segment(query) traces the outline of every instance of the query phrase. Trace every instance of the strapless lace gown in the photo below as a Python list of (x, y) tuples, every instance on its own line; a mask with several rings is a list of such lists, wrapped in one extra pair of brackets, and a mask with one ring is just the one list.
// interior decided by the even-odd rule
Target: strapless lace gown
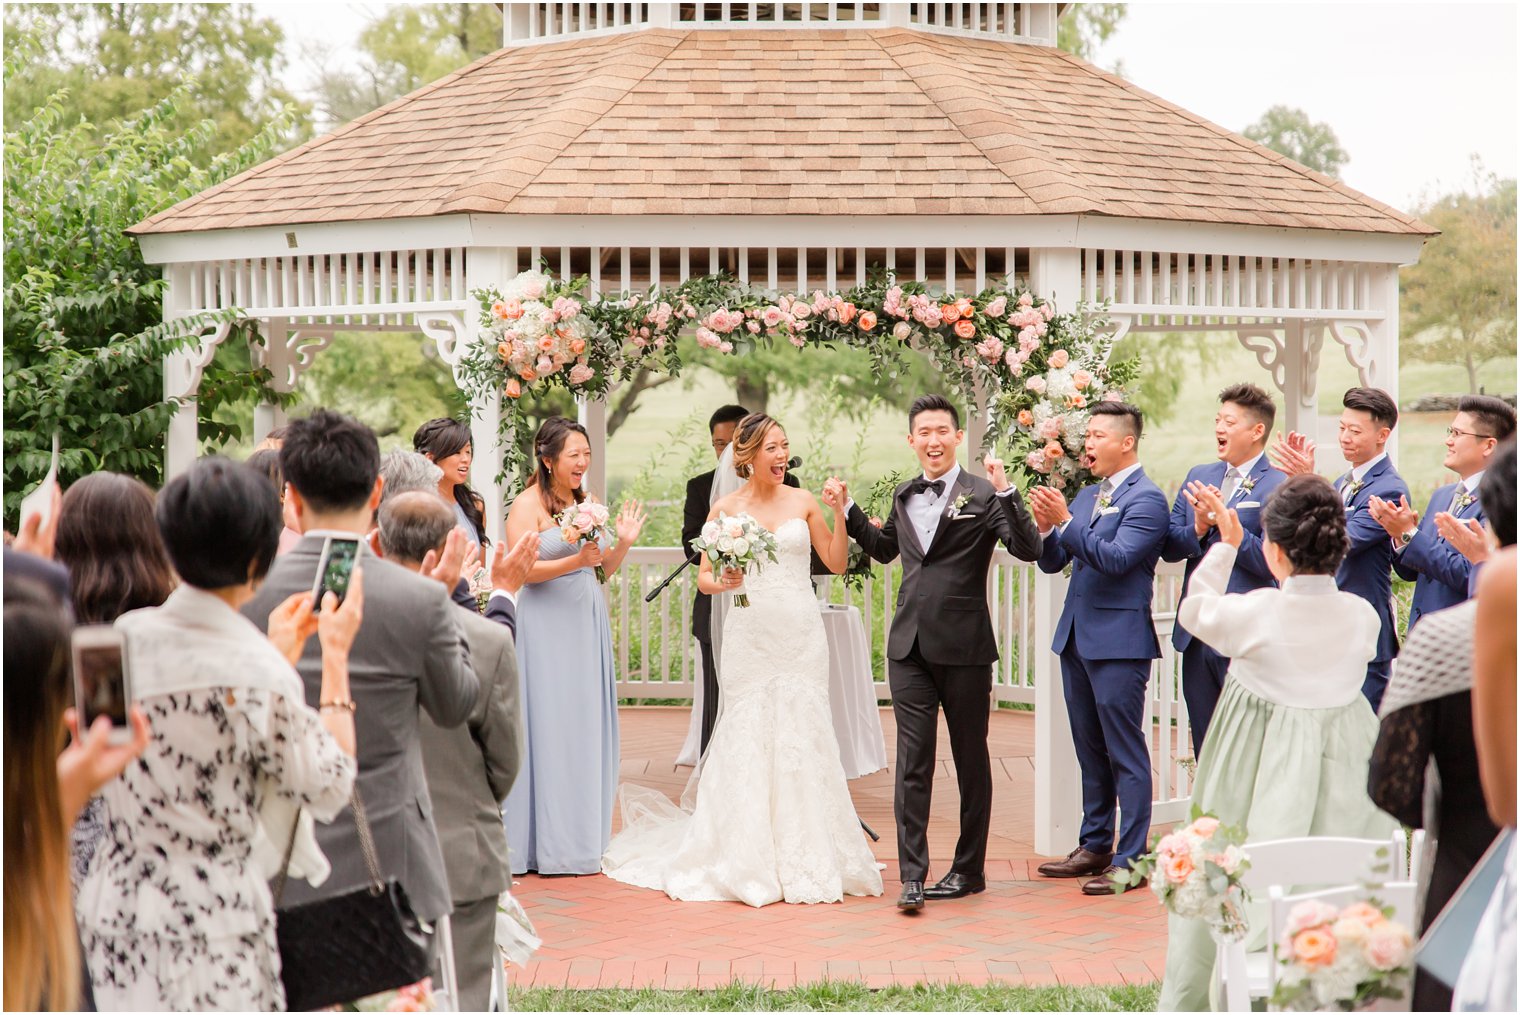
[(681, 901), (741, 901), (748, 904), (837, 902), (847, 895), (881, 895), (882, 878), (853, 808), (830, 717), (827, 641), (809, 577), (809, 531), (804, 519), (791, 519), (777, 530), (779, 560), (749, 571), (744, 582), (751, 606), (728, 609), (721, 640), (722, 711), (706, 756), (690, 814), (657, 790), (625, 784), (622, 791), (624, 826), (603, 855), (603, 870), (609, 877), (629, 884), (663, 891)]

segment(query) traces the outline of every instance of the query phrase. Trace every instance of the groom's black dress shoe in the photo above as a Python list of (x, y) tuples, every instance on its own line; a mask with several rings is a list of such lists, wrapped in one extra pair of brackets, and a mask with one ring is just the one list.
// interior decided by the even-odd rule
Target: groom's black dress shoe
[(912, 912), (922, 909), (925, 903), (925, 891), (922, 881), (910, 880), (902, 882), (902, 889), (897, 905), (899, 909)]
[(1102, 854), (1090, 852), (1080, 847), (1072, 852), (1063, 860), (1048, 862), (1039, 866), (1036, 871), (1042, 876), (1057, 878), (1070, 878), (1099, 875), (1109, 867), (1112, 861), (1112, 854)]
[(959, 898), (984, 891), (986, 887), (985, 877), (979, 875), (973, 876), (951, 872), (943, 877), (939, 882), (923, 890), (924, 899), (933, 900), (945, 900)]

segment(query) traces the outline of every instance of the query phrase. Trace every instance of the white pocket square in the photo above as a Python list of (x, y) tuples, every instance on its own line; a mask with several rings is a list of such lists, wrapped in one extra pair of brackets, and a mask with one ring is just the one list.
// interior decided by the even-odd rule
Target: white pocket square
[(1100, 512), (1100, 517), (1119, 513), (1121, 509), (1116, 506), (1109, 506), (1111, 507), (1103, 508)]
[(949, 520), (953, 521), (965, 519), (973, 519), (978, 518), (981, 516), (979, 512), (963, 513), (954, 513), (949, 516)]
[(1248, 501), (1246, 502), (1242, 502), (1236, 505), (1237, 510), (1249, 508), (1261, 508), (1261, 502), (1257, 501)]

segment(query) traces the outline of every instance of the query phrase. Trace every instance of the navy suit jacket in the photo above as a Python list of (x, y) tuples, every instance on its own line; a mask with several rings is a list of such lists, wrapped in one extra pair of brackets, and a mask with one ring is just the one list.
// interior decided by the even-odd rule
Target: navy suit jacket
[(1410, 631), (1420, 616), (1456, 605), (1469, 598), (1469, 583), (1475, 566), (1439, 534), (1434, 523), (1435, 513), (1449, 512), (1459, 519), (1486, 520), (1476, 498), (1459, 511), (1451, 511), (1451, 506), (1463, 484), (1459, 482), (1440, 487), (1432, 496), (1421, 519), (1420, 526), (1409, 544), (1400, 551), (1395, 551), (1393, 568), (1404, 580), (1416, 582), (1409, 620)]
[(1061, 654), (1075, 638), (1076, 651), (1083, 659), (1159, 659), (1160, 649), (1151, 613), (1155, 569), (1167, 536), (1168, 513), (1164, 493), (1138, 468), (1113, 492), (1109, 509), (1092, 521), (1099, 485), (1090, 485), (1079, 492), (1071, 506), (1072, 518), (1065, 528), (1046, 537), (1038, 566), (1046, 573), (1058, 573), (1070, 562), (1073, 571), (1064, 606), (1051, 649)]
[[(1227, 593), (1245, 593), (1274, 586), (1275, 582), (1264, 557), (1261, 538), (1261, 512), (1270, 493), (1287, 478), (1285, 473), (1273, 468), (1266, 456), (1262, 454), (1227, 505), (1237, 511), (1244, 533), (1227, 589)], [(1184, 597), (1193, 574), (1207, 552), (1220, 539), (1217, 527), (1209, 530), (1201, 540), (1196, 535), (1193, 510), (1184, 493), (1190, 483), (1196, 481), (1222, 489), (1228, 463), (1217, 461), (1190, 469), (1171, 511), (1166, 541), (1162, 551), (1162, 559), (1168, 562), (1185, 561)], [(1179, 621), (1173, 626), (1172, 645), (1179, 652), (1184, 651), (1194, 638)], [(1252, 484), (1249, 490), (1240, 489), (1248, 483)]]
[[(1387, 532), (1371, 515), (1368, 504), (1372, 496), (1397, 503), (1401, 497), (1408, 497), (1408, 488), (1387, 457), (1366, 473), (1363, 485), (1356, 493), (1347, 507), (1347, 522), (1350, 550), (1336, 576), (1339, 589), (1365, 598), (1377, 612), (1382, 624), (1374, 662), (1389, 661), (1397, 655), (1399, 645), (1392, 605), (1391, 571), (1394, 558), (1394, 545)], [(1335, 481), (1335, 487), (1339, 492), (1349, 479), (1349, 472)]]

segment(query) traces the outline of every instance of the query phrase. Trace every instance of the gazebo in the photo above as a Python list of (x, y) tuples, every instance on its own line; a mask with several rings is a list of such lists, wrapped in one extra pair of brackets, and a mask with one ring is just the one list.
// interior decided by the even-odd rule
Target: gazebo
[[(1309, 431), (1317, 411), (1316, 367), (1329, 339), (1368, 383), (1398, 393), (1398, 266), (1416, 261), (1430, 227), (1054, 48), (1061, 3), (575, 3), (507, 4), (501, 51), (134, 226), (147, 261), (165, 266), (167, 319), (229, 308), (260, 326), (254, 353), (287, 392), (337, 331), (420, 330), (454, 366), (477, 339), (479, 307), (469, 294), (545, 260), (558, 276), (589, 275), (593, 292), (613, 293), (720, 271), (782, 293), (853, 284), (875, 265), (955, 291), (1015, 277), (1063, 308), (1105, 301), (1118, 331), (1221, 331), (1251, 350), (1284, 397), (1284, 427)], [(1037, 704), (1037, 849), (1064, 853), (1076, 836), (1077, 780), (1054, 660), (1037, 650), (1004, 696)], [(225, 324), (165, 363), (165, 395), (179, 404), (167, 441), (167, 472), (178, 473), (198, 454), (195, 399), (203, 368), (230, 331)], [(501, 529), (499, 394), (474, 398), (477, 475), (492, 532)], [(1061, 580), (1024, 576), (1035, 604), (1020, 636), (1045, 645), (1060, 605)], [(1187, 798), (1169, 748), (1163, 751), (1156, 820), (1180, 815)], [(583, 405), (598, 470), (605, 462), (605, 402)], [(1179, 694), (1158, 690), (1158, 721), (1178, 718)], [(254, 423), (260, 437), (280, 421), (277, 407), (259, 406)]]

